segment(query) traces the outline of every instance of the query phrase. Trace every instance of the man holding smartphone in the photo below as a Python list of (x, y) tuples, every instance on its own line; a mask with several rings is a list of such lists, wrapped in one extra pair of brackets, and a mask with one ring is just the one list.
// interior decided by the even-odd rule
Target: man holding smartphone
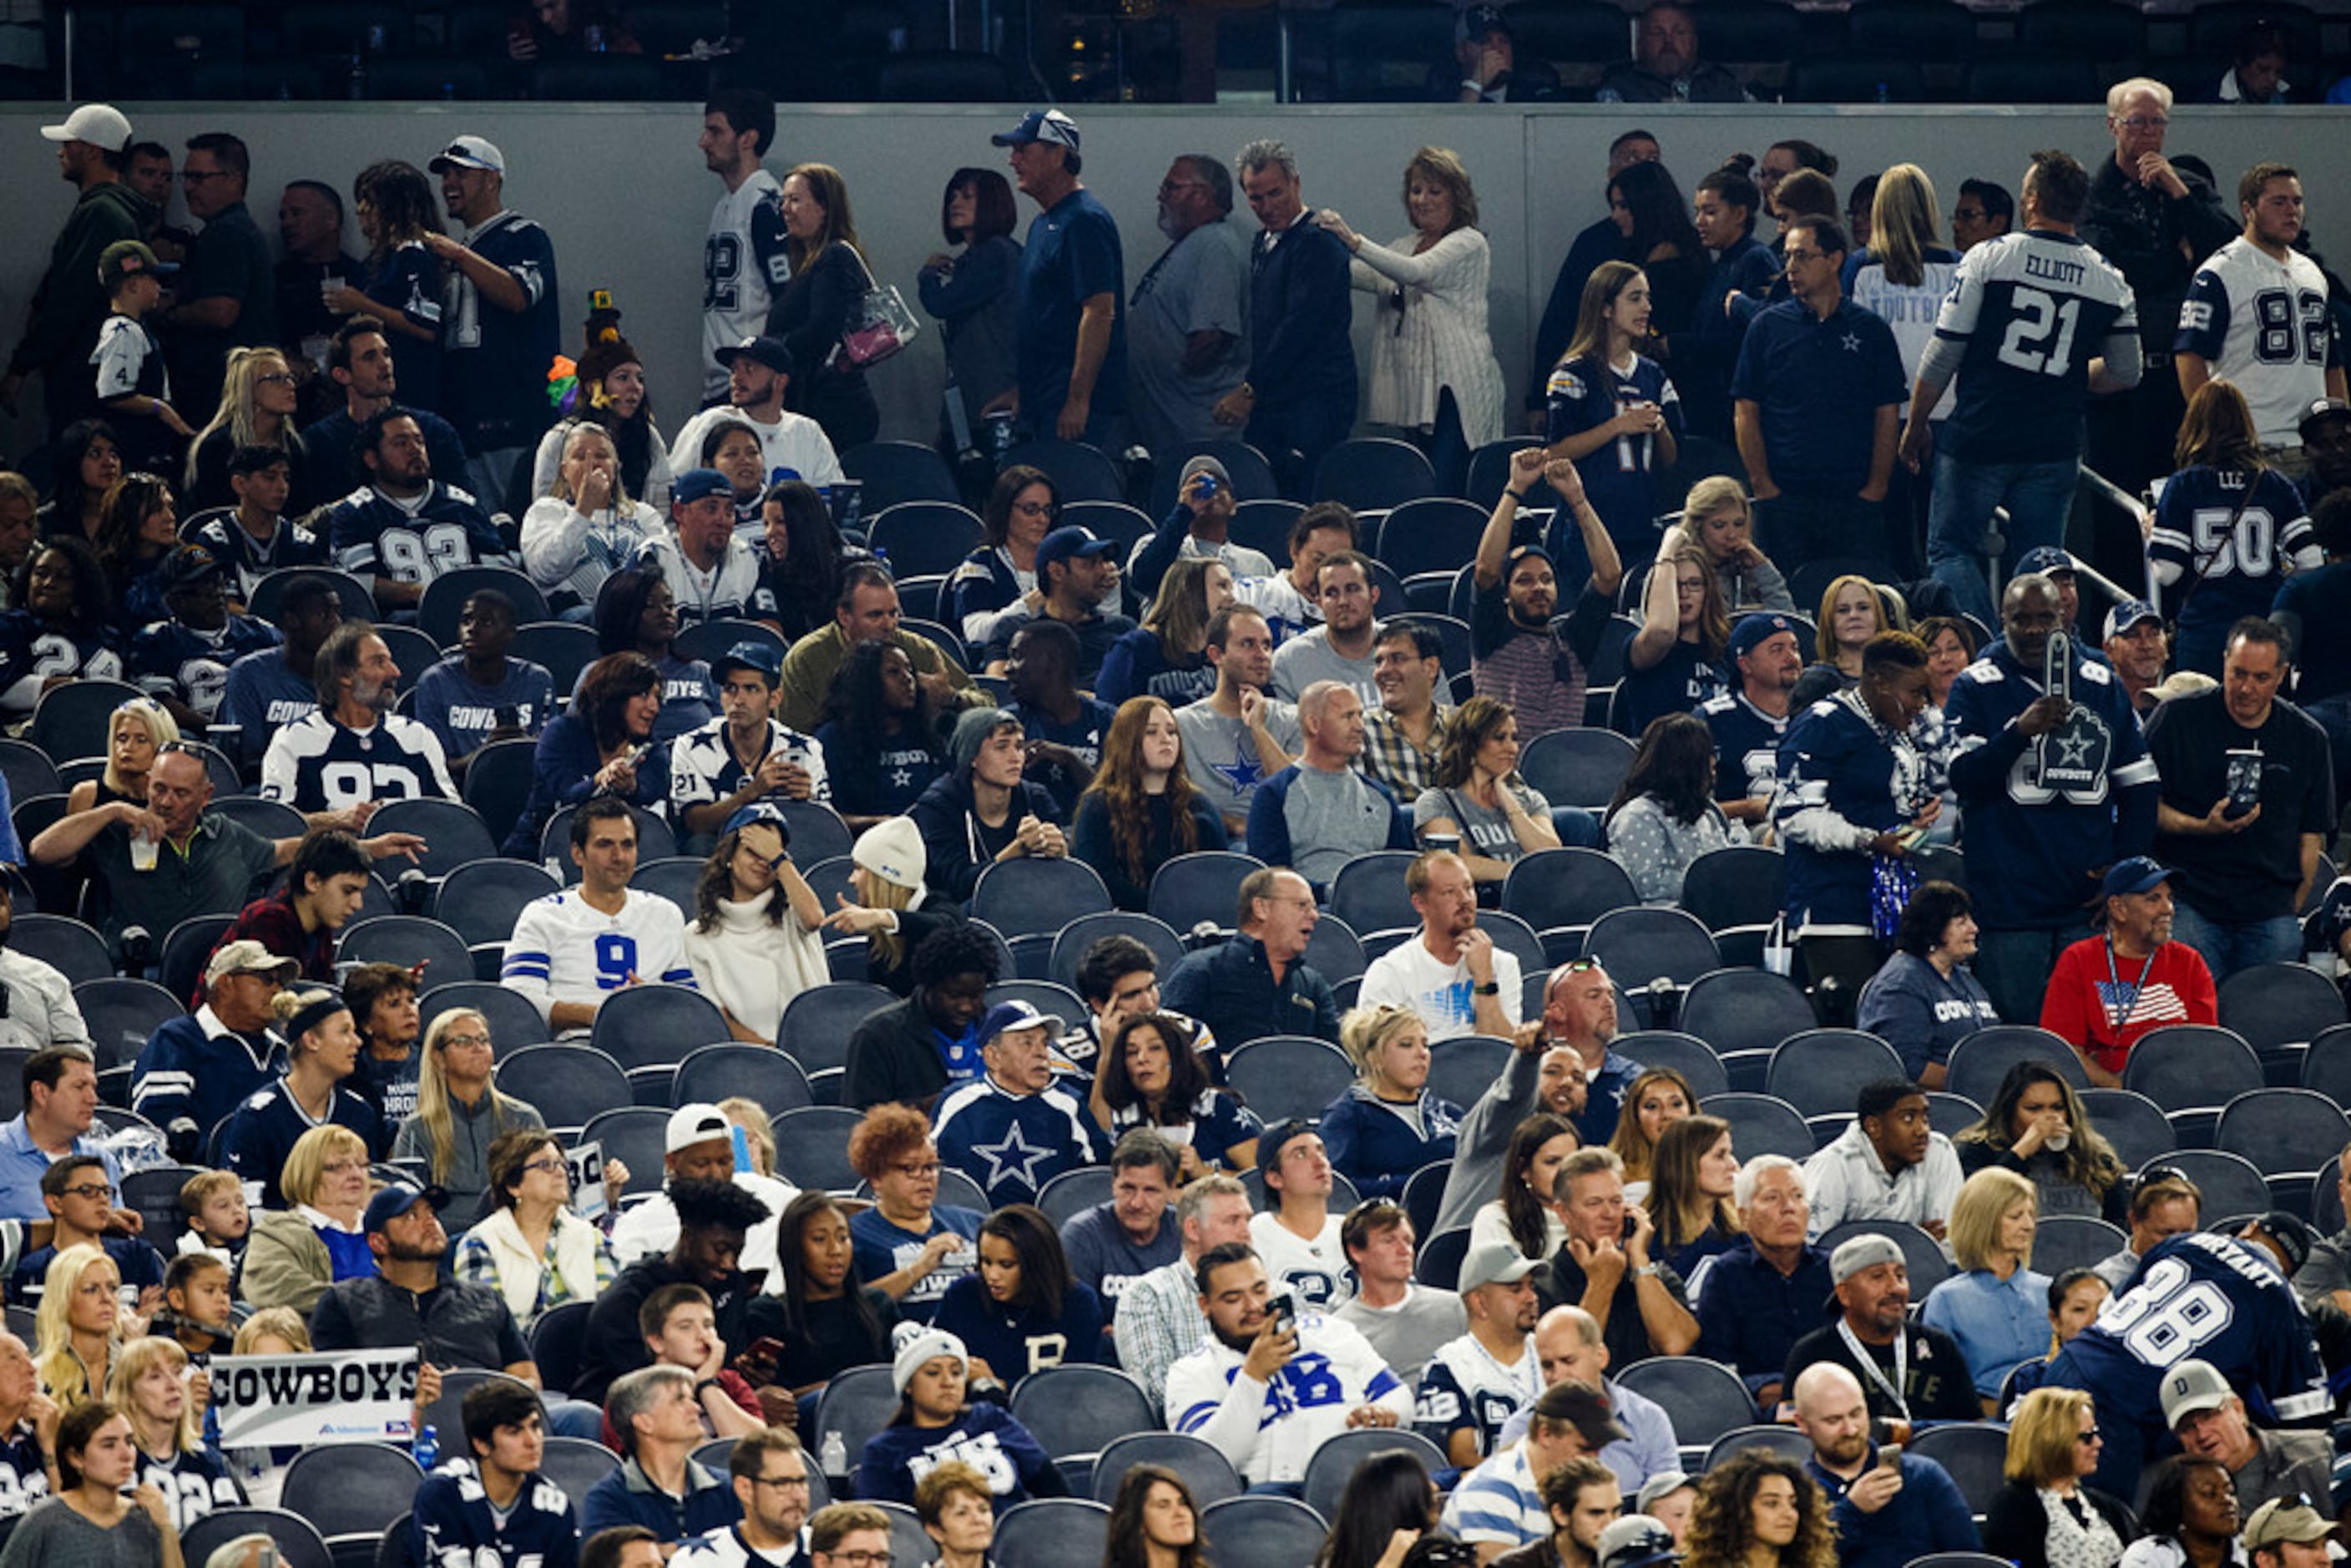
[(1806, 1368), (1794, 1384), (1795, 1424), (1813, 1446), (1806, 1469), (1831, 1499), (1840, 1568), (1897, 1568), (1917, 1558), (1942, 1552), (1977, 1552), (1981, 1548), (1968, 1502), (1949, 1473), (1932, 1459), (1905, 1454), (1897, 1445), (1873, 1443), (1871, 1419), (1859, 1381), (1844, 1365), (1823, 1361)]

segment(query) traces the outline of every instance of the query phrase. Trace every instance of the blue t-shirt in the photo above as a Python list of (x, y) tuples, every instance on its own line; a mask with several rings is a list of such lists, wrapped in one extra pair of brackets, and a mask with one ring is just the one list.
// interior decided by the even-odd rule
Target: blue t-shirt
[(1017, 290), (1017, 375), (1022, 421), (1033, 431), (1050, 435), (1068, 395), (1083, 302), (1106, 293), (1113, 300), (1113, 319), (1109, 346), (1096, 378), (1090, 409), (1094, 414), (1116, 413), (1124, 408), (1126, 375), (1123, 250), (1117, 225), (1107, 209), (1082, 187), (1032, 219), (1021, 255)]
[(1903, 402), (1907, 390), (1899, 350), (1886, 320), (1845, 300), (1824, 319), (1802, 302), (1791, 299), (1762, 310), (1751, 324), (1740, 351), (1731, 387), (1734, 400), (1756, 402), (1771, 481), (1785, 492), (1817, 496), (1855, 497), (1868, 481), (1878, 410)]
[(452, 758), (466, 757), (487, 742), (491, 731), (500, 725), (499, 710), (513, 710), (509, 721), (529, 734), (538, 734), (551, 715), (554, 700), (552, 675), (545, 667), (532, 662), (508, 657), (504, 680), (490, 688), (478, 685), (466, 675), (465, 657), (453, 654), (432, 666), (417, 680), (412, 715), (439, 737), (445, 753)]
[(217, 721), (241, 727), (241, 761), (258, 762), (276, 730), (318, 710), (315, 682), (288, 667), (282, 647), (246, 654), (229, 666)]
[[(1667, 428), (1678, 442), (1684, 428), (1679, 396), (1660, 365), (1635, 353), (1629, 371), (1621, 371), (1592, 355), (1560, 364), (1552, 373), (1547, 385), (1546, 442), (1552, 444), (1601, 426), (1635, 403), (1654, 404), (1663, 408)], [(1587, 495), (1612, 538), (1621, 547), (1651, 540), (1657, 507), (1655, 485), (1656, 440), (1654, 435), (1617, 436), (1577, 460), (1576, 465)], [(1552, 523), (1546, 548), (1558, 559), (1573, 539), (1575, 552), (1583, 548), (1573, 519), (1562, 507)]]
[(814, 737), (824, 750), (835, 810), (848, 815), (895, 816), (906, 813), (934, 780), (946, 771), (946, 758), (937, 744), (883, 737), (872, 768), (854, 766), (850, 746), (838, 725), (827, 723), (817, 729)]
[(1182, 1238), (1173, 1207), (1164, 1214), (1152, 1243), (1139, 1247), (1125, 1234), (1110, 1202), (1082, 1211), (1066, 1223), (1061, 1235), (1072, 1278), (1094, 1288), (1107, 1314), (1114, 1319), (1118, 1301), (1133, 1282), (1182, 1257)]
[[(872, 1283), (913, 1263), (931, 1236), (950, 1232), (975, 1243), (983, 1214), (956, 1206), (934, 1205), (929, 1228), (917, 1234), (885, 1219), (878, 1207), (869, 1207), (851, 1218), (854, 1269), (861, 1282)], [(914, 1285), (896, 1303), (901, 1322), (929, 1322), (953, 1281), (977, 1266), (977, 1249), (967, 1248), (950, 1254), (938, 1269)]]

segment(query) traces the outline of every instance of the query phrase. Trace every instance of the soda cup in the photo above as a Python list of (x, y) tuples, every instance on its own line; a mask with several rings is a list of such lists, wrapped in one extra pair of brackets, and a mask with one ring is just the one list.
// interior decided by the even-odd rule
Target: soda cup
[(157, 841), (141, 831), (133, 834), (131, 841), (130, 858), (132, 870), (140, 872), (152, 872), (157, 867), (159, 848)]

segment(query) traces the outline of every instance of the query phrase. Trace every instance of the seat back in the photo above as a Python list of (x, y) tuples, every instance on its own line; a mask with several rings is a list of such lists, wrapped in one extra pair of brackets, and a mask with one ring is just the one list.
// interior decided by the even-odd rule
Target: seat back
[(2032, 1252), (2033, 1268), (2053, 1279), (2071, 1268), (2090, 1266), (2117, 1252), (2129, 1242), (2126, 1231), (2094, 1216), (2051, 1215), (2038, 1220)]
[(738, 1042), (722, 1042), (703, 1046), (689, 1052), (677, 1067), (674, 1083), (674, 1104), (715, 1103), (734, 1096), (748, 1097), (771, 1114), (783, 1110), (816, 1103), (805, 1072), (794, 1058), (766, 1045)]
[(370, 821), (368, 831), (372, 835), (397, 832), (414, 833), (426, 844), (415, 864), (429, 876), (441, 879), (465, 863), (492, 858), (498, 854), (498, 842), (478, 810), (461, 802), (430, 799), (413, 799), (386, 802)]
[[(461, 788), (461, 799), (479, 813), (492, 833), (502, 841), (513, 831), (529, 798), (536, 754), (536, 742), (528, 737), (492, 741), (473, 755)], [(559, 692), (569, 689), (559, 685)]]
[(472, 952), (464, 936), (441, 922), (422, 915), (391, 915), (365, 920), (347, 926), (337, 952), (339, 967), (369, 963), (392, 963), (409, 969), (422, 966), (429, 981), (473, 979), (475, 972)]
[(2301, 1086), (2316, 1091), (2340, 1104), (2351, 1104), (2351, 1025), (2339, 1025), (2320, 1032), (2312, 1039), (2299, 1066), (2298, 1076)]
[(411, 1454), (384, 1442), (341, 1443), (297, 1452), (285, 1471), (279, 1494), (280, 1507), (308, 1521), (325, 1538), (361, 1536), (373, 1539), (408, 1510), (423, 1476)]
[(2136, 1169), (2178, 1145), (2176, 1134), (2162, 1110), (2143, 1095), (2125, 1089), (2091, 1089), (2075, 1091), (2089, 1123), (2110, 1143), (2126, 1169)]
[(1918, 1226), (1894, 1219), (1855, 1220), (1831, 1228), (1817, 1243), (1823, 1251), (1831, 1253), (1844, 1241), (1860, 1235), (1877, 1235), (1894, 1240), (1904, 1251), (1913, 1301), (1921, 1301), (1955, 1270), (1935, 1238)]
[(940, 454), (929, 445), (909, 441), (878, 440), (857, 444), (838, 455), (843, 475), (862, 485), (861, 504), (869, 515), (905, 501), (960, 502), (960, 492), (954, 475)]
[(1250, 873), (1264, 868), (1264, 862), (1248, 854), (1227, 851), (1203, 851), (1174, 857), (1161, 864), (1152, 876), (1147, 901), (1149, 913), (1183, 936), (1188, 937), (1197, 926), (1207, 923), (1224, 934), (1233, 931), (1240, 884)]
[[(2153, 1164), (2179, 1172), (2200, 1191), (2200, 1229), (2217, 1230), (2231, 1218), (2265, 1213), (2273, 1203), (2272, 1189), (2259, 1169), (2241, 1155), (2226, 1151), (2180, 1148), (2167, 1152)], [(2146, 1166), (2138, 1174), (2145, 1180)]]
[(1595, 809), (1605, 808), (1628, 771), (1636, 748), (1629, 738), (1601, 728), (1554, 730), (1537, 736), (1520, 755), (1520, 772), (1530, 785), (1543, 794), (1552, 805), (1574, 805)]
[[(559, 873), (566, 886), (578, 884), (580, 868), (569, 854), (571, 822), (578, 808), (568, 805), (554, 812), (541, 831), (538, 862)], [(632, 805), (631, 810), (637, 834), (640, 862), (669, 858), (677, 853), (674, 833), (665, 821), (643, 808)]]
[(1088, 1499), (1065, 1497), (1035, 1499), (1016, 1505), (998, 1520), (992, 1554), (1001, 1562), (1037, 1568), (1098, 1568), (1103, 1559), (1111, 1514), (1109, 1507)]
[(2217, 1026), (2174, 1025), (2150, 1031), (2133, 1044), (2124, 1068), (2122, 1086), (2145, 1094), (2176, 1120), (2182, 1112), (2213, 1112), (2235, 1097), (2266, 1086), (2262, 1069), (2251, 1046), (2236, 1034)]
[(540, 1371), (543, 1387), (559, 1391), (568, 1389), (578, 1371), (589, 1313), (594, 1304), (589, 1301), (567, 1301), (547, 1310), (532, 1323), (528, 1337), (533, 1360)]
[[(549, 672), (556, 692), (560, 695), (573, 691), (583, 670), (601, 654), (593, 630), (585, 624), (556, 621), (542, 621), (517, 626), (508, 656), (541, 665)], [(502, 835), (513, 826), (510, 820), (501, 827), (495, 825), (493, 831)]]
[(1113, 1172), (1108, 1165), (1094, 1165), (1070, 1169), (1050, 1178), (1037, 1195), (1034, 1205), (1050, 1219), (1058, 1230), (1081, 1212), (1111, 1200)]
[(1229, 1051), (1226, 1059), (1227, 1084), (1267, 1124), (1284, 1117), (1318, 1118), (1352, 1086), (1357, 1076), (1353, 1063), (1342, 1051), (1323, 1040), (1309, 1037), (1275, 1035), (1259, 1038)]
[(217, 1549), (249, 1533), (267, 1535), (275, 1545), (280, 1568), (336, 1568), (336, 1557), (319, 1530), (304, 1517), (285, 1508), (237, 1507), (220, 1509), (191, 1522), (180, 1534), (179, 1542), (184, 1561), (204, 1563)]
[[(439, 649), (456, 644), (465, 601), (477, 591), (493, 590), (507, 596), (515, 605), (514, 622), (517, 626), (548, 620), (550, 612), (539, 589), (524, 572), (507, 566), (479, 565), (444, 570), (427, 582), (416, 610), (416, 627)], [(422, 673), (422, 668), (407, 672), (412, 680)]]
[(185, 992), (174, 993), (150, 980), (109, 975), (76, 984), (73, 996), (87, 1025), (100, 1071), (134, 1061), (148, 1038), (165, 1022), (186, 1014)]
[(1904, 1077), (1901, 1061), (1892, 1047), (1877, 1036), (1858, 1030), (1816, 1029), (1792, 1035), (1774, 1050), (1767, 1070), (1766, 1091), (1788, 1102), (1809, 1119), (1852, 1116), (1858, 1089), (1870, 1082)]
[(1400, 1448), (1412, 1453), (1432, 1477), (1447, 1467), (1447, 1460), (1432, 1442), (1408, 1428), (1362, 1428), (1325, 1439), (1310, 1459), (1303, 1480), (1303, 1500), (1324, 1518), (1334, 1518), (1346, 1484), (1359, 1464), (1375, 1453)]
[(1095, 1501), (1113, 1503), (1129, 1469), (1136, 1465), (1156, 1465), (1172, 1470), (1184, 1479), (1203, 1511), (1224, 1500), (1243, 1495), (1243, 1482), (1221, 1451), (1201, 1438), (1186, 1434), (1150, 1430), (1155, 1420), (1143, 1429), (1114, 1437), (1095, 1458), (1092, 1491)]
[(1665, 1409), (1677, 1440), (1685, 1448), (1710, 1444), (1720, 1436), (1754, 1422), (1756, 1405), (1735, 1369), (1708, 1359), (1690, 1355), (1651, 1358), (1616, 1370), (1614, 1381), (1655, 1401)]
[(1249, 1564), (1309, 1563), (1316, 1560), (1328, 1531), (1322, 1518), (1313, 1508), (1295, 1499), (1266, 1493), (1228, 1497), (1203, 1507), (1197, 1527), (1208, 1555), (1214, 1562)]
[(2262, 1088), (2237, 1096), (2222, 1109), (2215, 1133), (2216, 1148), (2242, 1155), (2276, 1185), (2306, 1191), (2311, 1176), (2332, 1166), (2351, 1137), (2351, 1121), (2339, 1104), (2311, 1090)]
[(174, 997), (192, 997), (200, 980), (209, 956), (236, 915), (232, 913), (194, 915), (179, 922), (165, 935), (156, 963), (163, 989)]
[(1620, 1033), (1609, 1048), (1648, 1069), (1670, 1069), (1681, 1074), (1699, 1100), (1731, 1092), (1726, 1067), (1713, 1049), (1704, 1040), (1684, 1030), (1644, 1030)]
[(626, 1072), (606, 1054), (590, 1046), (573, 1043), (541, 1043), (501, 1053), (495, 1072), (500, 1092), (534, 1106), (552, 1129), (579, 1129), (604, 1110), (630, 1103), (631, 1091)]
[(862, 981), (834, 981), (799, 993), (789, 1002), (778, 1029), (778, 1046), (800, 1063), (820, 1100), (837, 1101), (849, 1044), (858, 1023), (899, 999), (883, 988)]
[(1009, 1410), (1054, 1458), (1092, 1458), (1122, 1436), (1157, 1426), (1151, 1401), (1141, 1385), (1130, 1375), (1113, 1366), (1070, 1364), (1034, 1372), (1019, 1378), (1012, 1391)]
[(610, 1055), (625, 1070), (646, 1066), (676, 1065), (703, 1045), (732, 1039), (719, 1005), (685, 985), (659, 983), (646, 976), (642, 982), (611, 992), (600, 1003), (589, 1042)]
[[(1682, 1030), (1706, 1041), (1722, 1060), (1735, 1086), (1761, 1088), (1765, 1081), (1770, 1055), (1782, 1040), (1814, 1027), (1817, 1020), (1810, 1003), (1792, 979), (1765, 970), (1731, 968), (1707, 974), (1691, 983), (1682, 998), (1677, 1021)], [(1751, 1074), (1742, 1070), (1751, 1063)]]
[(1802, 1114), (1786, 1102), (1768, 1094), (1735, 1092), (1703, 1098), (1698, 1108), (1730, 1124), (1733, 1151), (1743, 1161), (1766, 1153), (1780, 1154), (1802, 1163), (1815, 1152), (1816, 1143)]
[(1466, 1111), (1503, 1076), (1514, 1051), (1510, 1041), (1496, 1038), (1474, 1035), (1457, 1037), (1441, 1042), (1432, 1050), (1427, 1091)]
[(2004, 1468), (2009, 1431), (2004, 1425), (1988, 1422), (1968, 1422), (1928, 1427), (1914, 1433), (1909, 1453), (1939, 1463), (1956, 1483), (1973, 1514), (1983, 1517), (2005, 1484)]
[(142, 695), (137, 687), (120, 681), (78, 677), (41, 694), (25, 738), (56, 762), (106, 755), (111, 715), (117, 707)]
[(1023, 856), (996, 862), (980, 873), (968, 907), (972, 918), (987, 921), (1006, 936), (1056, 934), (1068, 922), (1085, 914), (1110, 911), (1113, 905), (1098, 873), (1081, 861), (1066, 858), (1040, 859)]
[(845, 1369), (830, 1379), (820, 1398), (811, 1429), (826, 1435), (840, 1432), (853, 1464), (868, 1441), (886, 1427), (896, 1413), (900, 1400), (893, 1386), (891, 1368), (883, 1365), (862, 1365)]
[(480, 1013), (489, 1025), (495, 1046), (502, 1053), (549, 1040), (550, 1031), (534, 1004), (518, 994), (493, 982), (466, 979), (432, 985), (420, 997), (420, 1014), (425, 1028), (441, 1013), (460, 1007)]
[(1437, 492), (1436, 476), (1426, 456), (1411, 444), (1393, 438), (1367, 437), (1339, 442), (1322, 456), (1313, 476), (1311, 500), (1336, 500), (1357, 511), (1385, 510)]
[(785, 1110), (771, 1118), (770, 1128), (777, 1145), (778, 1176), (804, 1189), (848, 1192), (855, 1187), (859, 1177), (848, 1162), (848, 1138), (862, 1120), (862, 1113), (848, 1107), (823, 1104)]
[(599, 1112), (584, 1124), (576, 1144), (599, 1143), (605, 1159), (621, 1158), (629, 1169), (626, 1194), (658, 1192), (663, 1183), (666, 1123), (671, 1113), (665, 1108), (624, 1104)]
[(451, 868), (436, 890), (433, 904), (434, 916), (455, 930), (469, 945), (503, 944), (510, 936), (523, 909), (537, 900), (559, 891), (558, 882), (541, 865), (496, 857), (479, 859)]
[[(591, 1488), (622, 1465), (618, 1456), (599, 1442), (577, 1437), (550, 1436), (545, 1439), (540, 1473), (561, 1488), (575, 1508)], [(821, 1483), (812, 1477), (811, 1489), (813, 1493)], [(540, 1355), (538, 1361), (544, 1374), (546, 1360)], [(559, 1389), (562, 1385), (549, 1382), (549, 1389)], [(569, 1306), (593, 1303), (565, 1303)]]
[(1334, 915), (1326, 914), (1318, 919), (1309, 936), (1302, 961), (1334, 988), (1350, 979), (1359, 979), (1369, 965), (1364, 944), (1348, 922)]
[[(1371, 553), (1403, 578), (1425, 571), (1451, 571), (1474, 555), (1489, 509), (1456, 497), (1430, 496), (1396, 505), (1381, 522)], [(1385, 603), (1379, 606), (1384, 617), (1400, 613), (1404, 606)]]
[(2078, 1091), (2091, 1087), (2078, 1057), (2068, 1043), (2052, 1032), (2032, 1026), (2002, 1024), (1977, 1030), (1954, 1045), (1948, 1063), (1946, 1089), (1987, 1105), (1991, 1104), (2008, 1071), (2026, 1061), (2053, 1070)]
[(1185, 954), (1181, 939), (1165, 922), (1147, 915), (1113, 909), (1081, 915), (1067, 923), (1054, 938), (1049, 963), (1050, 979), (1075, 990), (1080, 962), (1092, 944), (1113, 935), (1129, 936), (1143, 943), (1152, 952), (1157, 974), (1163, 980)]
[(953, 501), (903, 501), (870, 517), (868, 544), (885, 554), (893, 574), (907, 576), (950, 572), (981, 542), (985, 532), (979, 517)]
[(1405, 872), (1416, 856), (1403, 851), (1383, 851), (1350, 860), (1332, 881), (1326, 906), (1362, 937), (1385, 931), (1417, 927), (1420, 920), (1404, 883)]
[(1682, 910), (1656, 907), (1614, 909), (1600, 916), (1586, 935), (1583, 956), (1601, 960), (1614, 981), (1628, 991), (1636, 990), (1663, 977), (1683, 987), (1721, 967), (1720, 955), (1711, 935), (1697, 919)]

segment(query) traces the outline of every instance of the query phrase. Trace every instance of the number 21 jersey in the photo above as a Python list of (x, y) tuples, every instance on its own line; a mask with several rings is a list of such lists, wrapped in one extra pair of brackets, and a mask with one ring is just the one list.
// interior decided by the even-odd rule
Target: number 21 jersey
[(1965, 344), (1958, 375), (1955, 407), (1941, 439), (1943, 448), (1961, 462), (2035, 464), (2079, 456), (2090, 361), (2105, 354), (2137, 363), (2137, 347), (2134, 295), (2119, 270), (2077, 236), (2036, 230), (2007, 235), (1975, 246), (1961, 259), (1953, 291), (1942, 306), (1935, 329), (1936, 339)]

